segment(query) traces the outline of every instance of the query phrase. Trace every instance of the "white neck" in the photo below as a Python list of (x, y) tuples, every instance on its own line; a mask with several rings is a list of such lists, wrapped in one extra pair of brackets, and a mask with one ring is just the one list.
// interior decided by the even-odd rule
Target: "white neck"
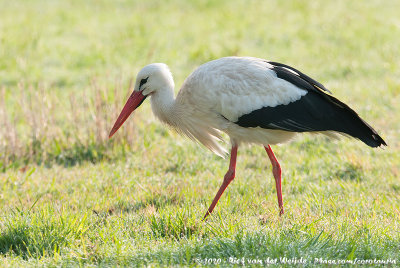
[(172, 126), (176, 126), (176, 121), (178, 120), (177, 115), (174, 111), (175, 100), (173, 88), (167, 86), (160, 89), (155, 92), (151, 95), (151, 104), (152, 110), (156, 117), (157, 117), (163, 122), (168, 124)]
[(178, 95), (176, 100), (174, 96), (173, 83), (171, 83), (155, 90), (151, 95), (151, 105), (154, 115), (162, 121), (170, 126), (178, 132), (205, 145), (210, 150), (221, 156), (225, 154), (226, 150), (218, 144), (218, 140), (221, 140), (218, 130), (209, 124), (207, 119), (198, 120), (199, 115), (190, 103), (190, 100), (184, 98), (182, 94)]

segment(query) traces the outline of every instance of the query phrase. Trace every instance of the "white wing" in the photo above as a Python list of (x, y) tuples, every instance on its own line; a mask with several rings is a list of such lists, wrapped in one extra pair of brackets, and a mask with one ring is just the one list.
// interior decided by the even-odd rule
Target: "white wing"
[(263, 107), (274, 107), (281, 104), (286, 104), (298, 100), (303, 96), (307, 94), (307, 91), (299, 88), (291, 83), (277, 77), (276, 73), (270, 68), (274, 67), (265, 60), (255, 58), (231, 57), (226, 57), (206, 63), (194, 71), (186, 80), (178, 96), (183, 95), (202, 107), (202, 110), (207, 109), (219, 114), (234, 123), (241, 116)]

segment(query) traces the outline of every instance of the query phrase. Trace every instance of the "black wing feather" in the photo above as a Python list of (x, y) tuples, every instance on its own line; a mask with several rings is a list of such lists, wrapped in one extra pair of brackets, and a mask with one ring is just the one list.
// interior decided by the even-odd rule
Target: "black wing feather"
[(266, 61), (270, 64), (274, 66), (274, 68), (277, 67), (286, 68), (291, 70), (298, 74), (299, 77), (310, 84), (311, 85), (317, 86), (319, 88), (327, 92), (332, 93), (327, 89), (322, 85), (322, 84), (308, 76), (307, 75), (292, 67), (291, 66), (276, 62)]
[(347, 134), (359, 139), (371, 147), (377, 147), (381, 145), (386, 145), (385, 141), (379, 136), (375, 130), (359, 117), (357, 113), (345, 104), (332, 96), (323, 91), (329, 92), (323, 85), (308, 76), (289, 66), (274, 62), (268, 62), (273, 66), (272, 70), (276, 72), (278, 78), (283, 79), (295, 85), (300, 88), (309, 92), (298, 100), (285, 105), (278, 105), (274, 107), (265, 107), (253, 111), (247, 114), (240, 116), (235, 123), (243, 127), (259, 127), (267, 129), (276, 129), (294, 132), (336, 131)]

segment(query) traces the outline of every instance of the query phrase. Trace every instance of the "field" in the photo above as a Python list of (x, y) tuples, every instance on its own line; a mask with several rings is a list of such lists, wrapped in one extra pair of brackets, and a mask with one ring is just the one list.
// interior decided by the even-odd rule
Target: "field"
[[(400, 263), (400, 78), (400, 35), (399, 0), (348, 1), (344, 0), (320, 1), (240, 1), (177, 0), (165, 1), (94, 1), (0, 0), (0, 266), (102, 266), (179, 265), (188, 266), (275, 263), (290, 266), (288, 261), (303, 262), (308, 266), (331, 262), (344, 262), (348, 266), (366, 263)], [(383, 149), (373, 149), (354, 139), (331, 140), (323, 136), (304, 134), (287, 144), (273, 147), (283, 169), (283, 194), (285, 214), (279, 218), (274, 182), (268, 157), (261, 146), (239, 147), (236, 176), (207, 222), (201, 220), (221, 183), (228, 166), (228, 159), (219, 158), (197, 144), (169, 130), (152, 116), (149, 101), (145, 102), (112, 139), (108, 140), (107, 135), (132, 88), (136, 73), (145, 65), (152, 62), (163, 62), (169, 65), (174, 76), (177, 91), (190, 72), (206, 61), (229, 55), (253, 56), (289, 64), (322, 82), (337, 97), (351, 106), (378, 131), (389, 146)]]

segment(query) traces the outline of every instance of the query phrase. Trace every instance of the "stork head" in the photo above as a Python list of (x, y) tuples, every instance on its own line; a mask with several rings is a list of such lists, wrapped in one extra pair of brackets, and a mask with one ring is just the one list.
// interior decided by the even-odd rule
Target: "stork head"
[(174, 87), (173, 79), (170, 71), (167, 65), (162, 63), (154, 63), (148, 65), (141, 69), (137, 75), (133, 93), (131, 95), (122, 110), (111, 131), (110, 130), (109, 138), (111, 138), (115, 133), (122, 125), (134, 110), (139, 107), (148, 96), (155, 94), (159, 91), (165, 89), (169, 89)]

